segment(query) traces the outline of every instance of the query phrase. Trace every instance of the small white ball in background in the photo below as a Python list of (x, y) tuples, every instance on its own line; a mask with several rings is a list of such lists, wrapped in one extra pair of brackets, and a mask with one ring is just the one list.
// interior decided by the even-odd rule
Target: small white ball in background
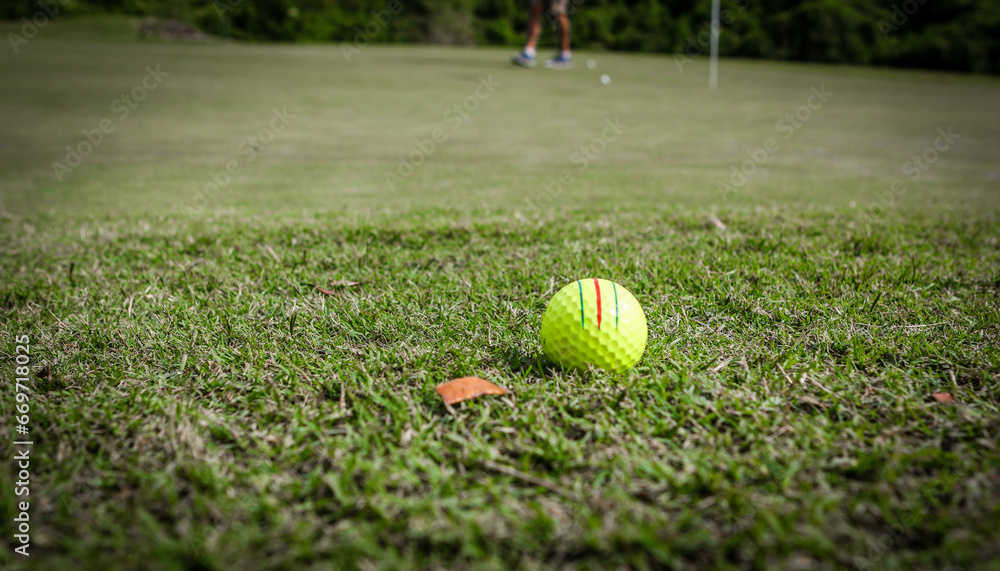
[(587, 62), (587, 68), (592, 70), (596, 68), (597, 64), (597, 62), (593, 59), (589, 59)]
[(610, 76), (607, 74), (603, 74), (600, 78), (600, 80), (603, 85), (607, 85), (610, 84), (611, 80)]

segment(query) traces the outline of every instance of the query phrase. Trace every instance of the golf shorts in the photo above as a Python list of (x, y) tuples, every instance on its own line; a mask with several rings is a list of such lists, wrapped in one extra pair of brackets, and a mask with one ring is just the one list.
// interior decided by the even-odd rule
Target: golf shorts
[(532, 6), (538, 5), (544, 2), (548, 2), (548, 12), (554, 15), (560, 15), (567, 14), (567, 8), (568, 0), (530, 0)]

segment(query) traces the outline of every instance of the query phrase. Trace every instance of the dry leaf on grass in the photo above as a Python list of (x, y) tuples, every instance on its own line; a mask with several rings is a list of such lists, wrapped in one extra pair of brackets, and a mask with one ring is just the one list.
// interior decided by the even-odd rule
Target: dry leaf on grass
[(340, 287), (354, 287), (359, 286), (364, 284), (366, 282), (362, 282), (347, 280), (337, 280), (329, 282), (329, 286)]
[(486, 394), (495, 395), (502, 395), (509, 392), (504, 388), (478, 377), (461, 377), (438, 385), (435, 389), (442, 398), (446, 404), (451, 405)]
[(950, 393), (946, 392), (940, 392), (936, 393), (933, 393), (932, 396), (936, 401), (944, 403), (945, 402), (954, 402), (954, 399)]

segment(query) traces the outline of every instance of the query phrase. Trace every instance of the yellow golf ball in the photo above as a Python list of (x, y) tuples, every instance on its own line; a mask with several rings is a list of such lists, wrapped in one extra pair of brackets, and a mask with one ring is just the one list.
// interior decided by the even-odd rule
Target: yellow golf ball
[(620, 371), (633, 367), (645, 351), (647, 336), (647, 323), (641, 306), (634, 296), (622, 286), (610, 281), (596, 278), (589, 278), (568, 284), (553, 296), (543, 314), (540, 335), (544, 354), (556, 364), (569, 368), (585, 369), (590, 366), (612, 371)]

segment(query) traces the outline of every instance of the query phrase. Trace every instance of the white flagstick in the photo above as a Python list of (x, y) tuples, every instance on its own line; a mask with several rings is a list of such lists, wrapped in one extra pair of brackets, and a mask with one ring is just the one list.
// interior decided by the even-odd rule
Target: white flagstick
[(717, 87), (718, 73), (718, 48), (720, 29), (720, 0), (712, 0), (711, 44), (710, 55), (709, 84), (710, 89), (714, 89)]

